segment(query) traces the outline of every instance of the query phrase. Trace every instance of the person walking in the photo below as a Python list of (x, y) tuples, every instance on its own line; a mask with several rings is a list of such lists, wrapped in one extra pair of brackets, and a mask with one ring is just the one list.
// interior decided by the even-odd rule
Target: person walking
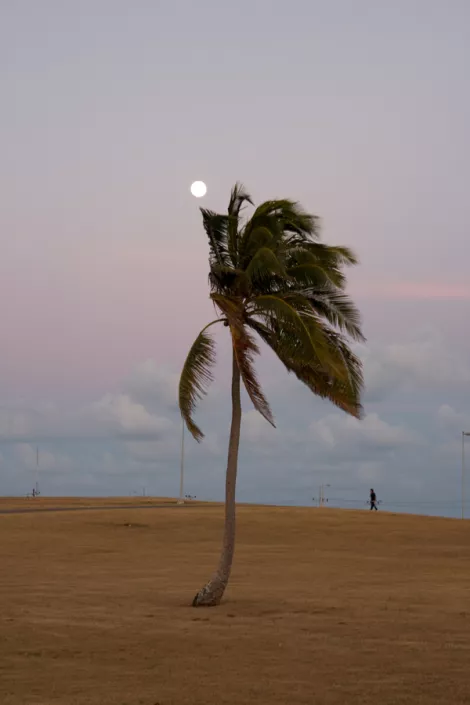
[(375, 509), (376, 511), (378, 510), (376, 493), (375, 492), (373, 488), (371, 488), (370, 493), (370, 509), (371, 511)]

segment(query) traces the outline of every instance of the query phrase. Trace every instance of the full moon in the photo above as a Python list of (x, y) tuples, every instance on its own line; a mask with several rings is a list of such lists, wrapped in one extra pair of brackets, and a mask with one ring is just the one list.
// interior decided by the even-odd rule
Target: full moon
[(196, 198), (200, 198), (204, 196), (207, 192), (207, 188), (205, 183), (201, 181), (196, 181), (192, 183), (190, 188), (192, 195), (196, 197)]

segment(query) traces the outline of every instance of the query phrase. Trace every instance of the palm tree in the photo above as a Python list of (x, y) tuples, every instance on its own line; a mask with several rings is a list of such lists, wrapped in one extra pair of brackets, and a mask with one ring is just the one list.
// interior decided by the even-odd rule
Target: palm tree
[(188, 430), (198, 442), (204, 435), (193, 419), (196, 403), (206, 394), (215, 361), (215, 345), (210, 329), (219, 322), (228, 327), (232, 343), (232, 414), (226, 475), (225, 524), (222, 550), (218, 567), (212, 578), (195, 596), (192, 606), (214, 606), (220, 603), (230, 577), (235, 543), (235, 496), (242, 411), (240, 394), (241, 380), (255, 409), (274, 427), (273, 415), (256, 376), (254, 361), (259, 352), (256, 336), (269, 346), (285, 366), (316, 395), (328, 399), (344, 411), (356, 417), (361, 417), (360, 395), (363, 383), (361, 363), (349, 348), (348, 339), (363, 340), (359, 312), (345, 293), (344, 266), (356, 264), (356, 258), (349, 248), (323, 244), (319, 240), (319, 219), (304, 211), (298, 203), (288, 200), (273, 200), (262, 203), (246, 221), (240, 216), (243, 206), (254, 202), (238, 182), (232, 190), (227, 214), (220, 214), (201, 208), (203, 223), (209, 242), (209, 273), (210, 295), (218, 316), (199, 333), (184, 363), (179, 386), (179, 407)]

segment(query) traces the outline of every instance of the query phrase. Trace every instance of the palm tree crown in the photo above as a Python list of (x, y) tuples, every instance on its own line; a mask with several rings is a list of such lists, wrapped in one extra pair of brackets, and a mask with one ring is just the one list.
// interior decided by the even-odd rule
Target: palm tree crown
[(361, 416), (360, 396), (363, 383), (361, 363), (350, 349), (349, 340), (363, 341), (359, 312), (345, 292), (344, 266), (356, 264), (356, 259), (350, 248), (327, 245), (319, 241), (319, 220), (302, 209), (298, 203), (288, 200), (271, 200), (259, 205), (249, 219), (242, 219), (241, 212), (244, 205), (253, 203), (241, 184), (236, 184), (232, 191), (227, 214), (220, 214), (201, 208), (203, 223), (209, 242), (209, 270), (210, 296), (220, 316), (202, 330), (189, 351), (180, 379), (179, 396), (180, 410), (187, 427), (196, 440), (200, 441), (204, 435), (192, 418), (197, 402), (206, 394), (215, 360), (215, 343), (208, 328), (220, 322), (229, 328), (235, 358), (245, 387), (254, 406), (265, 419), (274, 425), (272, 412), (257, 379), (254, 362), (259, 351), (256, 336), (270, 347), (285, 366), (315, 394), (328, 399), (341, 409), (357, 417)]

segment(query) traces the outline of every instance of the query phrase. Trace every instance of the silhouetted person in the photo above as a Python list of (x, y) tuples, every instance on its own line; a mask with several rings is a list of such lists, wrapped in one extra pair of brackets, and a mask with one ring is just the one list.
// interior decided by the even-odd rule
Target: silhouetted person
[(370, 494), (370, 510), (378, 510), (377, 503), (377, 499), (375, 491), (371, 487)]

